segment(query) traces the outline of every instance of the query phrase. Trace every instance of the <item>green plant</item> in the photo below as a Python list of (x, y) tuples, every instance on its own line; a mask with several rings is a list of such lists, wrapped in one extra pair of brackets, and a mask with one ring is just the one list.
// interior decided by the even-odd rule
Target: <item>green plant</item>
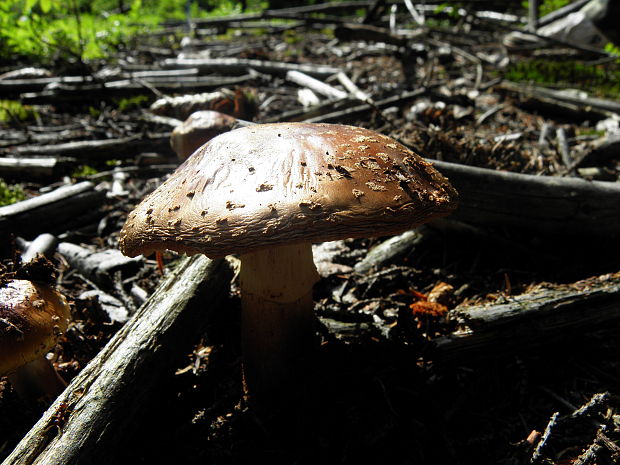
[(4, 180), (0, 178), (0, 206), (8, 205), (24, 200), (26, 196), (21, 186), (17, 185), (8, 185)]
[[(120, 48), (130, 48), (137, 38), (168, 19), (185, 20), (187, 0), (161, 0), (156, 2), (139, 0), (70, 0), (63, 2), (56, 0), (0, 0), (0, 61), (10, 62), (17, 59), (35, 59), (44, 66), (64, 62), (87, 62), (94, 59), (109, 58)], [(190, 4), (190, 16), (195, 18), (241, 13), (241, 3), (234, 0), (193, 0)], [(267, 2), (259, 0), (247, 0), (247, 11), (260, 11), (268, 6)]]
[[(565, 6), (571, 2), (571, 0), (545, 0), (539, 3), (538, 12), (541, 17), (554, 11)], [(525, 9), (529, 9), (529, 1), (525, 1), (521, 3)]]
[(119, 99), (117, 102), (118, 110), (121, 112), (125, 112), (130, 111), (134, 109), (140, 108), (149, 101), (149, 97), (145, 95), (137, 95), (132, 97)]
[(78, 167), (72, 172), (71, 177), (76, 178), (81, 178), (91, 176), (98, 173), (97, 169), (94, 168), (88, 165), (82, 165)]
[(66, 2), (47, 0), (3, 0), (0, 4), (0, 57), (7, 60), (19, 57), (36, 58), (46, 64), (59, 60), (72, 61), (82, 61), (109, 56), (110, 52), (125, 44), (142, 31), (156, 24), (156, 19), (152, 16), (141, 14), (142, 4), (140, 0), (132, 0), (130, 9), (123, 14), (88, 11), (88, 7), (81, 6), (77, 0)]
[(612, 43), (607, 43), (605, 47), (604, 48), (605, 51), (613, 55), (620, 57), (620, 47), (617, 46)]
[(7, 100), (0, 100), (0, 122), (11, 122), (9, 121), (17, 122), (29, 120), (34, 118), (37, 112), (32, 107), (23, 105), (19, 101)]
[(530, 59), (532, 60), (521, 60), (509, 66), (504, 73), (504, 78), (516, 82), (529, 82), (557, 87), (577, 87), (595, 95), (617, 99), (620, 95), (620, 64), (614, 62), (601, 65), (593, 65), (571, 60), (559, 61)]

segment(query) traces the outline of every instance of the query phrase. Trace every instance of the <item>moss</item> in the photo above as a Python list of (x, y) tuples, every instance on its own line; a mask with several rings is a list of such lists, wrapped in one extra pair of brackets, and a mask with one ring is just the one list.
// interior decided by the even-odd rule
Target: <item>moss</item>
[(541, 60), (532, 59), (530, 60), (523, 60), (513, 64), (504, 72), (504, 78), (516, 82), (527, 82), (546, 85), (551, 85), (558, 88), (577, 87), (594, 95), (610, 98), (620, 98), (620, 65), (614, 62), (596, 65), (592, 65), (572, 60), (561, 61)]
[(24, 200), (26, 197), (24, 192), (20, 185), (11, 185), (7, 184), (4, 180), (0, 178), (0, 206), (8, 205)]
[(81, 165), (75, 169), (71, 175), (71, 177), (76, 178), (81, 178), (93, 175), (98, 173), (97, 169), (94, 168), (88, 165)]
[(0, 100), (0, 122), (4, 123), (24, 121), (34, 119), (36, 112), (32, 107), (23, 105), (19, 101), (7, 100)]

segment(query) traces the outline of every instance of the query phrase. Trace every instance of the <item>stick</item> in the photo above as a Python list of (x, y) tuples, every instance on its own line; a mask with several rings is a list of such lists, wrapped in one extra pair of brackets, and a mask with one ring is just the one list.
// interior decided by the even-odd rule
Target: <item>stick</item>
[(576, 333), (581, 334), (589, 329), (612, 325), (619, 320), (618, 303), (620, 296), (620, 273), (610, 274), (551, 289), (540, 289), (527, 294), (508, 298), (503, 302), (458, 308), (451, 311), (451, 318), (456, 319), (463, 328), (457, 333), (435, 339), (435, 344), (440, 358), (449, 361), (466, 359), (475, 355), (479, 357), (495, 356), (501, 351), (510, 351), (525, 347), (531, 348), (573, 337)]
[(51, 157), (29, 158), (24, 157), (16, 158), (4, 157), (0, 159), (0, 176), (17, 177), (35, 177), (40, 178), (53, 176), (58, 171), (61, 166), (66, 164), (67, 160), (62, 160), (57, 157)]
[(286, 75), (286, 79), (299, 85), (310, 89), (329, 98), (342, 99), (349, 97), (347, 93), (305, 74), (298, 71), (288, 71)]
[(74, 220), (84, 213), (95, 210), (103, 204), (106, 195), (104, 191), (95, 190), (94, 184), (87, 181), (61, 187), (51, 192), (10, 205), (0, 208), (0, 237), (10, 232), (27, 237), (33, 237), (40, 233), (53, 232), (56, 228), (63, 232), (69, 226), (69, 222)]
[(165, 59), (161, 65), (165, 68), (198, 68), (201, 72), (233, 74), (242, 74), (246, 73), (251, 69), (255, 70), (261, 73), (284, 75), (289, 71), (299, 71), (317, 77), (327, 77), (340, 71), (340, 69), (329, 66), (311, 64), (299, 64), (282, 62), (266, 61), (253, 59), (233, 58), (197, 58), (191, 59), (189, 58)]
[(108, 249), (95, 252), (91, 250), (72, 243), (64, 242), (60, 242), (57, 248), (58, 252), (65, 258), (71, 267), (88, 279), (108, 289), (112, 287), (113, 276), (115, 272), (121, 271), (124, 276), (137, 272), (137, 269), (142, 265), (143, 259), (141, 256), (132, 258), (126, 257), (118, 249)]
[(620, 233), (620, 184), (615, 182), (589, 181), (578, 178), (539, 176), (493, 170), (433, 160), (429, 160), (443, 174), (448, 177), (460, 195), (460, 206), (452, 216), (452, 218), (479, 225), (500, 225), (551, 234), (586, 234), (598, 236)]
[(30, 145), (17, 147), (11, 151), (15, 156), (63, 156), (75, 158), (81, 160), (102, 160), (132, 157), (142, 152), (152, 151), (174, 156), (169, 144), (169, 133), (145, 136), (134, 136), (116, 139), (98, 140), (88, 140), (46, 145)]

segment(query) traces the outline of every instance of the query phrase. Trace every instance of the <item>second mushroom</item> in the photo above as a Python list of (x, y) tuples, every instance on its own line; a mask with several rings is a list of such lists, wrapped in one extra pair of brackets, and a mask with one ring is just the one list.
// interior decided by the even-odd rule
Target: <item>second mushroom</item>
[(318, 278), (312, 255), (311, 243), (348, 238), (373, 237), (399, 233), (451, 212), (457, 205), (457, 194), (448, 181), (421, 157), (391, 138), (363, 128), (334, 124), (278, 123), (241, 128), (215, 137), (190, 157), (154, 192), (142, 201), (129, 216), (120, 236), (121, 251), (131, 256), (167, 249), (190, 254), (202, 253), (212, 258), (239, 253), (241, 260), (240, 284), (242, 297), (242, 349), (244, 353), (244, 373), (249, 393), (262, 395), (273, 393), (292, 372), (298, 360), (312, 348), (315, 335), (312, 289)]

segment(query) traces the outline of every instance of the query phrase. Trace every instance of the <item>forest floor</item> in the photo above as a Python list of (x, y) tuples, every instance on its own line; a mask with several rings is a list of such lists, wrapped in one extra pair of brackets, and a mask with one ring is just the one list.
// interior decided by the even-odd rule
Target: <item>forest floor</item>
[[(620, 460), (620, 343), (617, 317), (584, 327), (571, 324), (533, 339), (508, 330), (473, 351), (441, 353), (440, 343), (464, 330), (460, 314), (469, 307), (504, 303), (537, 291), (587, 288), (593, 280), (617, 280), (620, 253), (617, 234), (586, 231), (543, 231), (525, 214), (523, 225), (475, 223), (460, 218), (428, 224), (404, 251), (360, 273), (353, 267), (387, 237), (339, 241), (333, 249), (324, 249), (322, 278), (314, 289), (320, 339), (301, 386), (280, 404), (265, 411), (249, 406), (243, 395), (239, 333), (240, 294), (234, 281), (227, 299), (214, 313), (207, 332), (160, 378), (158, 391), (144, 395), (144, 413), (117, 442), (117, 463), (313, 463), (612, 464)], [(471, 12), (458, 18), (437, 14), (423, 27), (391, 32), (379, 19), (377, 30), (349, 28), (350, 22), (297, 20), (294, 27), (272, 22), (252, 30), (250, 21), (230, 24), (228, 37), (215, 39), (206, 29), (222, 26), (198, 25), (195, 37), (182, 48), (172, 32), (164, 48), (161, 34), (142, 38), (138, 47), (119, 58), (117, 67), (99, 63), (99, 77), (169, 69), (164, 60), (222, 58), (334, 67), (343, 71), (372, 102), (364, 111), (346, 112), (355, 105), (320, 96), (321, 106), (303, 106), (297, 94), (301, 87), (279, 73), (254, 70), (208, 107), (228, 111), (246, 105), (246, 113), (235, 115), (256, 122), (321, 119), (364, 127), (389, 135), (429, 158), (456, 164), (552, 178), (578, 178), (616, 185), (620, 174), (619, 157), (594, 151), (618, 130), (618, 114), (608, 108), (540, 94), (540, 89), (564, 90), (571, 83), (602, 101), (617, 102), (603, 89), (619, 70), (614, 60), (558, 46), (525, 53), (508, 52), (500, 43), (505, 33), (517, 25), (507, 19), (489, 19)], [(15, 83), (26, 76), (4, 85), (7, 93), (37, 111), (32, 120), (1, 122), (0, 149), (5, 157), (56, 157), (56, 166), (50, 174), (3, 172), (4, 179), (20, 185), (29, 199), (68, 183), (88, 181), (107, 193), (96, 206), (66, 222), (3, 226), (7, 239), (1, 255), (4, 273), (18, 270), (15, 248), (45, 232), (94, 252), (118, 248), (118, 234), (129, 212), (179, 164), (167, 143), (172, 123), (145, 116), (162, 91), (152, 82), (127, 90), (83, 90), (62, 82), (44, 89)], [(150, 295), (163, 278), (153, 257), (141, 261), (139, 267), (103, 282), (93, 281), (58, 252), (49, 258), (56, 268), (56, 286), (71, 301), (73, 321), (52, 355), (54, 366), (69, 383), (115, 334), (125, 321), (112, 321), (91, 290), (115, 297), (129, 316), (141, 302), (128, 294), (134, 284)], [(0, 459), (5, 459), (42, 414), (42, 408), (21, 400), (4, 378), (0, 382)], [(133, 142), (91, 152), (70, 146), (77, 141), (126, 140)], [(531, 72), (556, 81), (553, 85), (531, 84), (528, 92), (510, 80)], [(440, 312), (425, 312), (415, 305), (444, 288)], [(173, 269), (179, 256), (171, 252), (164, 253), (165, 275)], [(114, 173), (125, 173), (121, 191), (112, 191)], [(382, 105), (385, 99), (417, 90), (421, 93)], [(345, 93), (340, 81), (330, 75), (322, 80)], [(164, 115), (182, 120), (188, 116), (187, 108)], [(162, 92), (168, 95), (204, 91), (197, 88)], [(50, 79), (75, 74), (54, 70)], [(213, 78), (240, 76), (219, 71)]]

